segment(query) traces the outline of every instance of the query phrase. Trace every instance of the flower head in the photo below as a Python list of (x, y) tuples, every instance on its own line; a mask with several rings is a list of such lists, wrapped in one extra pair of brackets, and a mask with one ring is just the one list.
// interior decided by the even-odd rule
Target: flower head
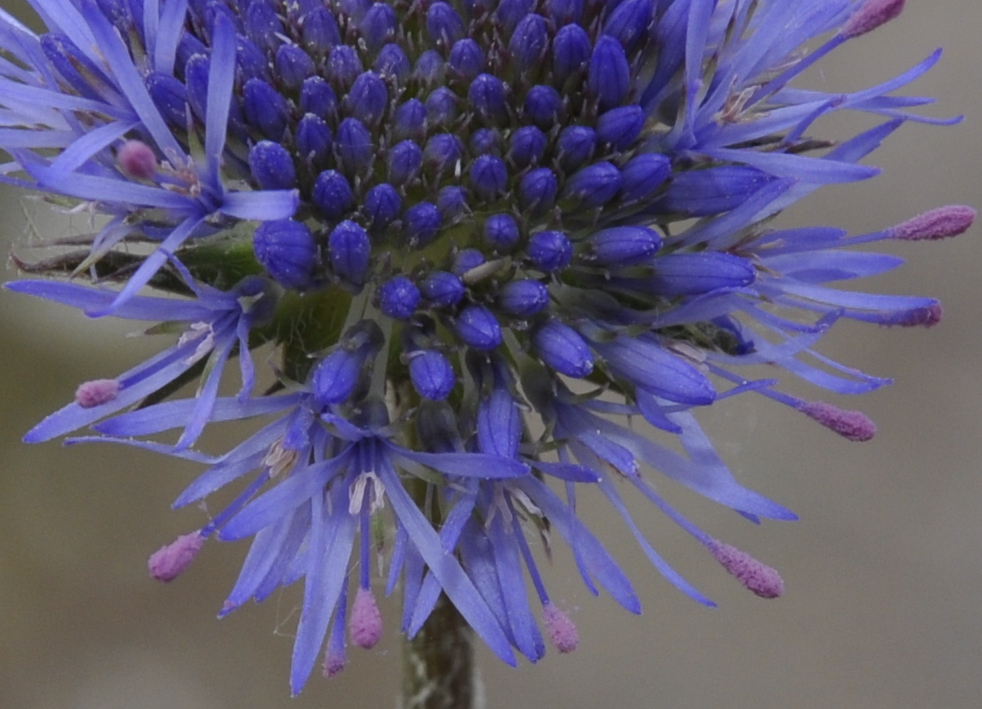
[[(254, 540), (222, 614), (303, 578), (305, 592), (293, 657), (292, 689), (301, 691), (326, 640), (325, 673), (331, 677), (346, 665), (345, 633), (360, 647), (373, 647), (384, 627), (372, 586), (373, 551), (385, 566), (385, 593), (402, 586), (404, 633), (418, 633), (443, 593), (498, 656), (513, 664), (515, 650), (534, 662), (545, 653), (544, 635), (563, 653), (579, 644), (573, 621), (548, 597), (531, 544), (553, 528), (570, 547), (587, 588), (603, 588), (632, 613), (641, 608), (628, 576), (575, 513), (578, 491), (595, 488), (612, 504), (658, 571), (697, 602), (713, 603), (670, 567), (642, 535), (620, 494), (631, 486), (695, 539), (751, 592), (771, 599), (784, 590), (778, 572), (700, 529), (676, 511), (651, 483), (653, 471), (751, 519), (794, 519), (793, 512), (738, 483), (698, 424), (698, 410), (732, 396), (758, 394), (787, 406), (852, 441), (869, 440), (876, 427), (863, 413), (785, 394), (776, 379), (748, 380), (745, 367), (765, 364), (835, 394), (862, 394), (888, 382), (821, 356), (814, 345), (842, 317), (885, 325), (934, 325), (942, 313), (935, 299), (844, 291), (831, 284), (895, 269), (900, 259), (849, 248), (877, 240), (930, 241), (964, 232), (976, 216), (971, 207), (947, 206), (874, 233), (852, 236), (832, 227), (773, 228), (769, 218), (824, 184), (864, 181), (878, 171), (860, 162), (908, 119), (947, 124), (907, 112), (930, 99), (891, 95), (934, 66), (937, 53), (892, 80), (859, 92), (834, 94), (795, 87), (799, 75), (830, 52), (898, 16), (904, 3), (890, 0), (700, 0), (388, 2), (133, 0), (108, 12), (93, 0), (37, 0), (50, 31), (41, 37), (0, 13), (0, 101), (7, 116), (0, 147), (10, 155), (0, 179), (87, 204), (107, 219), (83, 249), (23, 268), (90, 276), (97, 285), (24, 280), (10, 289), (102, 314), (168, 323), (149, 332), (182, 332), (174, 345), (114, 380), (85, 383), (72, 403), (34, 428), (26, 439), (40, 442), (93, 424), (98, 435), (75, 440), (117, 441), (205, 463), (208, 469), (176, 500), (182, 506), (249, 477), (241, 493), (202, 529), (161, 550), (150, 561), (154, 575), (167, 581), (185, 569), (206, 538)], [(192, 449), (208, 423), (272, 416), (255, 434), (217, 458)], [(814, 136), (816, 120), (844, 109), (882, 117), (882, 123), (838, 145)], [(268, 344), (282, 356), (270, 389), (258, 394), (250, 351)], [(223, 367), (239, 358), (242, 386), (236, 398), (217, 395)], [(196, 398), (167, 400), (185, 381), (201, 381)], [(174, 445), (146, 437), (180, 429)], [(140, 296), (147, 285), (181, 297)], [(541, 610), (533, 611), (525, 592), (530, 579)]]

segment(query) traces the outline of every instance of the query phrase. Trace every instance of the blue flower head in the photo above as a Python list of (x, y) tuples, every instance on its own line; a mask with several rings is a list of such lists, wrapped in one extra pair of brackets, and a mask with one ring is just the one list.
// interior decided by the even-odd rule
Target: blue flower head
[[(841, 94), (798, 88), (797, 77), (827, 54), (898, 16), (903, 0), (521, 0), (348, 2), (264, 0), (33, 0), (48, 32), (39, 36), (0, 10), (1, 179), (57, 199), (81, 202), (106, 219), (80, 250), (23, 268), (47, 275), (70, 273), (76, 282), (25, 279), (8, 288), (101, 315), (160, 322), (147, 332), (177, 336), (160, 354), (120, 375), (80, 386), (75, 401), (32, 428), (25, 439), (36, 443), (92, 426), (96, 433), (73, 441), (116, 441), (199, 462), (208, 467), (176, 500), (180, 507), (230, 485), (240, 493), (207, 524), (151, 556), (151, 574), (167, 582), (185, 570), (205, 541), (252, 538), (252, 546), (221, 614), (301, 580), (305, 585), (290, 682), (298, 693), (321, 656), (328, 677), (344, 668), (346, 631), (356, 646), (374, 646), (383, 628), (374, 588), (403, 595), (402, 631), (412, 636), (423, 627), (443, 593), (501, 660), (540, 659), (547, 639), (563, 653), (577, 647), (576, 626), (548, 596), (533, 543), (552, 529), (568, 544), (588, 590), (604, 590), (632, 613), (641, 607), (628, 576), (576, 513), (577, 494), (595, 488), (612, 504), (660, 574), (699, 603), (713, 603), (676, 572), (640, 533), (621, 494), (633, 487), (757, 596), (781, 595), (778, 572), (690, 523), (657, 490), (653, 480), (663, 475), (752, 520), (794, 518), (793, 512), (738, 483), (698, 423), (699, 410), (729, 397), (757, 394), (787, 406), (850, 440), (868, 440), (876, 426), (860, 412), (790, 395), (773, 379), (748, 379), (746, 366), (767, 365), (837, 395), (865, 393), (889, 382), (823, 357), (815, 345), (840, 318), (900, 326), (935, 325), (942, 313), (935, 299), (840, 290), (834, 283), (892, 270), (901, 260), (851, 248), (871, 241), (939, 239), (966, 231), (976, 213), (966, 206), (943, 207), (882, 231), (851, 236), (833, 227), (774, 228), (771, 217), (825, 184), (859, 182), (878, 173), (862, 160), (907, 120), (946, 124), (908, 111), (931, 100), (893, 94), (935, 65), (939, 52), (878, 87)], [(194, 448), (208, 424), (256, 419), (256, 433), (217, 457)], [(839, 144), (814, 133), (817, 119), (846, 109), (872, 115), (879, 124)], [(255, 371), (250, 351), (270, 347), (281, 356), (272, 377)], [(241, 386), (236, 397), (218, 396), (224, 367), (238, 358)], [(173, 398), (183, 383), (200, 381), (194, 398)]]

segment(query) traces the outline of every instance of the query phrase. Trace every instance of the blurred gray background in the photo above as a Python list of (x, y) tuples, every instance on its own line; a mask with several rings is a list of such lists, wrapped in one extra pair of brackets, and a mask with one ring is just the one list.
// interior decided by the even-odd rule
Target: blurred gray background
[[(481, 662), (489, 707), (748, 708), (961, 709), (982, 705), (982, 500), (978, 299), (982, 257), (978, 229), (956, 240), (893, 249), (910, 260), (905, 268), (869, 283), (871, 289), (939, 296), (947, 308), (944, 322), (930, 331), (841, 326), (823, 343), (825, 353), (897, 383), (860, 400), (831, 400), (869, 413), (881, 429), (869, 444), (852, 444), (774, 404), (747, 398), (714, 405), (706, 423), (741, 481), (799, 512), (801, 522), (754, 525), (683, 492), (671, 498), (710, 533), (747, 549), (784, 573), (786, 597), (768, 603), (747, 593), (689, 540), (639, 502), (632, 507), (655, 545), (681, 572), (720, 604), (714, 611), (692, 603), (652, 571), (617, 518), (596, 500), (584, 513), (635, 582), (646, 612), (639, 619), (584, 590), (568, 554), (560, 552), (548, 575), (553, 597), (570, 611), (581, 632), (580, 650), (568, 657), (552, 652), (538, 665), (508, 669), (482, 649)], [(195, 467), (123, 448), (20, 444), (27, 428), (69, 400), (79, 381), (119, 374), (161, 346), (150, 338), (124, 339), (133, 326), (87, 321), (82, 315), (5, 292), (0, 301), (0, 586), (0, 707), (7, 709), (223, 709), (235, 707), (393, 707), (399, 683), (398, 608), (386, 605), (386, 639), (373, 651), (352, 650), (349, 670), (330, 682), (315, 675), (300, 698), (290, 700), (287, 681), (298, 596), (290, 591), (219, 621), (215, 619), (247, 546), (208, 544), (191, 570), (168, 587), (148, 579), (145, 558), (160, 545), (203, 523), (200, 510), (171, 511), (168, 504), (195, 474)], [(951, 129), (908, 124), (869, 160), (885, 173), (867, 183), (822, 191), (786, 214), (786, 224), (832, 224), (859, 232), (878, 229), (945, 203), (982, 204), (979, 178), (982, 161), (982, 4), (971, 0), (912, 0), (900, 20), (835, 52), (808, 80), (834, 92), (865, 87), (898, 74), (940, 46), (947, 48), (942, 62), (909, 91), (940, 98), (930, 115), (966, 114), (965, 122)], [(42, 210), (3, 188), (2, 248), (29, 238), (28, 219)], [(839, 136), (871, 123), (844, 121), (827, 128)], [(21, 10), (22, 3), (2, 0), (5, 9)], [(0, 276), (17, 277), (9, 265)]]

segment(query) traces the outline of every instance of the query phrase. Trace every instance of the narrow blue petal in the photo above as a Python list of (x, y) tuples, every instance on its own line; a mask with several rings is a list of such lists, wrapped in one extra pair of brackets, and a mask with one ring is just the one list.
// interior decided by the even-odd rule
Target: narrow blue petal
[(256, 220), (267, 221), (287, 219), (293, 216), (299, 204), (299, 193), (295, 190), (280, 190), (276, 191), (240, 192), (229, 192), (225, 194), (220, 210), (223, 214), (243, 220)]

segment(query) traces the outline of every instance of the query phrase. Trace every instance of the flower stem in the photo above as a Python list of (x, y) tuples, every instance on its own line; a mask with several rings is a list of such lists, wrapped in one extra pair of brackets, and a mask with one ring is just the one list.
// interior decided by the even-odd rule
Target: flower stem
[(404, 640), (403, 655), (403, 696), (402, 709), (479, 709), (476, 669), (473, 642), (473, 632), (447, 597), (441, 594), (434, 610), (415, 637)]

